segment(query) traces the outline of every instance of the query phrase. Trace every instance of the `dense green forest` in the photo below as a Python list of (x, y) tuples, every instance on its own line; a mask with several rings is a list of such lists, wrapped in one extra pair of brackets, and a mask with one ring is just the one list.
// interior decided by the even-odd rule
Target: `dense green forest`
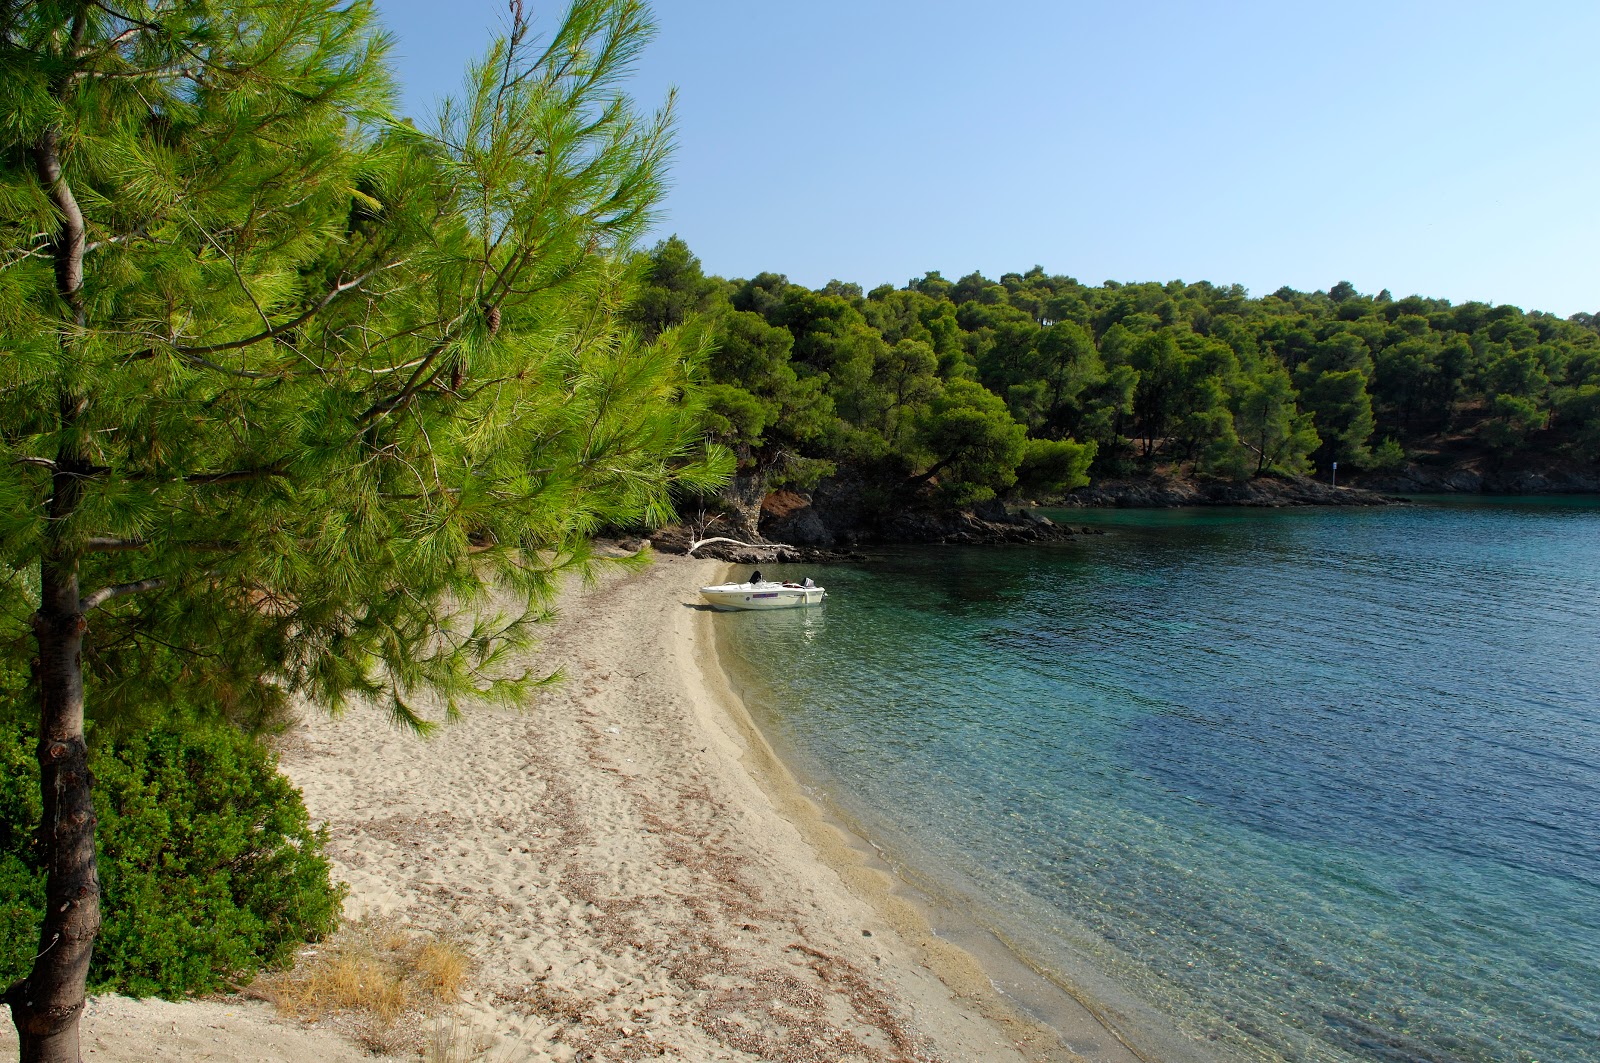
[(657, 244), (644, 264), (649, 282), (635, 315), (649, 332), (682, 324), (712, 346), (713, 430), (772, 484), (809, 485), (839, 465), (873, 469), (909, 484), (937, 482), (949, 501), (972, 501), (1005, 493), (1050, 494), (1094, 478), (1135, 475), (1171, 465), (1196, 476), (1243, 479), (1271, 471), (1288, 474), (1393, 469), (1415, 454), (1453, 443), (1498, 460), (1535, 450), (1557, 461), (1600, 459), (1600, 320), (1582, 313), (1568, 320), (1511, 306), (1359, 293), (1347, 282), (1310, 294), (1285, 288), (1256, 299), (1239, 286), (1172, 282), (1090, 285), (1035, 269), (990, 280), (975, 272), (952, 283), (934, 271), (900, 289), (837, 282), (812, 291), (771, 272), (744, 281), (707, 277), (686, 244), (675, 237)]

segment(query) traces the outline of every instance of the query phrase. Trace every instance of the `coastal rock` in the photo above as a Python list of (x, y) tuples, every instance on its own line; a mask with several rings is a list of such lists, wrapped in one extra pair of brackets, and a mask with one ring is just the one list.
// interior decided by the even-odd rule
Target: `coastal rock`
[(1451, 464), (1412, 462), (1392, 472), (1363, 474), (1359, 481), (1362, 486), (1375, 490), (1405, 494), (1439, 494), (1468, 493), (1534, 495), (1600, 493), (1600, 469), (1589, 463), (1550, 460), (1547, 456), (1536, 456), (1495, 463), (1480, 456)]
[(723, 510), (715, 531), (706, 534), (717, 534), (745, 540), (753, 540), (758, 537), (762, 502), (767, 492), (765, 473), (759, 470), (741, 470), (716, 497)]
[(1159, 477), (1105, 480), (1073, 491), (1059, 501), (1061, 506), (1092, 508), (1160, 508), (1225, 505), (1255, 507), (1318, 506), (1362, 506), (1385, 505), (1400, 500), (1371, 490), (1344, 486), (1336, 487), (1306, 478), (1286, 478), (1264, 476), (1243, 482)]
[(761, 505), (761, 530), (764, 536), (773, 540), (802, 546), (829, 547), (834, 544), (835, 538), (808, 497), (790, 490), (779, 490), (768, 495)]
[(982, 514), (975, 511), (960, 511), (955, 513), (905, 512), (896, 515), (886, 526), (884, 542), (981, 545), (1056, 541), (1080, 534), (1073, 529), (1061, 526), (1041, 517), (1037, 519), (1008, 511), (1002, 506), (985, 507)]
[(1479, 493), (1485, 490), (1483, 477), (1476, 469), (1466, 468), (1440, 469), (1411, 464), (1393, 472), (1363, 476), (1360, 482), (1374, 489), (1406, 494)]
[(1027, 509), (1014, 513), (998, 500), (989, 500), (965, 509), (940, 508), (931, 496), (904, 493), (868, 480), (852, 470), (845, 470), (824, 480), (811, 492), (780, 490), (768, 495), (762, 506), (761, 534), (763, 539), (826, 550), (865, 544), (995, 544), (1052, 541), (1079, 534)]

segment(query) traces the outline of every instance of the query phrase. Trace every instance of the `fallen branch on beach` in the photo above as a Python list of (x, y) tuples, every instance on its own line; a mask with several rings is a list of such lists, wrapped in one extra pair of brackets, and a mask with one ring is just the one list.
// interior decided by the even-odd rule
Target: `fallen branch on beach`
[(728, 543), (760, 551), (766, 551), (774, 555), (781, 551), (795, 552), (795, 548), (787, 544), (775, 543), (756, 544), (727, 537), (718, 536), (701, 539), (692, 540), (686, 552), (686, 556), (693, 556), (696, 550), (703, 546), (719, 542)]

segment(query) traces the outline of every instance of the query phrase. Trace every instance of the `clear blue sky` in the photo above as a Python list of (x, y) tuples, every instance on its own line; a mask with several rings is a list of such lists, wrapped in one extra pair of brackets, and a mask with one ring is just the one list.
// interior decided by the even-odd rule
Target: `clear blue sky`
[[(1361, 290), (1482, 300), (1562, 313), (1600, 310), (1600, 3), (1143, 3), (1015, 0), (989, 5), (928, 0), (780, 3), (757, 0), (662, 0), (654, 5), (659, 30), (629, 90), (651, 108), (678, 86), (678, 150), (658, 235), (680, 234), (711, 272), (735, 278), (771, 269), (813, 288), (834, 277), (872, 287), (939, 270), (952, 279), (976, 269), (991, 277), (1037, 265), (1087, 282), (1184, 279), (1243, 284), (1258, 296), (1284, 285), (1315, 291), (1347, 278)], [(412, 114), (425, 115), (505, 22), (505, 0), (378, 0)], [(540, 21), (555, 19), (559, 5), (528, 0)]]

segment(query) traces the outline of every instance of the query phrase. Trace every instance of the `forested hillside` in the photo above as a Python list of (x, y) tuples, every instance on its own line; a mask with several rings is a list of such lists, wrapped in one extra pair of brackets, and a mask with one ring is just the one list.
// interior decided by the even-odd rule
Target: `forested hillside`
[(870, 471), (879, 481), (936, 486), (948, 502), (964, 503), (1013, 492), (1048, 496), (1094, 478), (1137, 475), (1175, 466), (1181, 474), (1239, 480), (1270, 472), (1325, 475), (1333, 461), (1353, 472), (1398, 468), (1412, 455), (1466, 450), (1492, 462), (1535, 453), (1565, 463), (1600, 460), (1600, 320), (1582, 313), (1568, 320), (1511, 306), (1359, 293), (1347, 282), (1313, 294), (1284, 289), (1253, 299), (1242, 287), (1183, 282), (1091, 285), (1036, 269), (991, 280), (974, 273), (953, 282), (932, 272), (901, 289), (834, 282), (812, 291), (769, 272), (744, 281), (707, 277), (685, 243), (673, 237), (650, 252), (646, 293), (635, 314), (649, 332), (681, 324), (712, 345), (714, 429), (768, 485), (811, 485), (839, 465)]

